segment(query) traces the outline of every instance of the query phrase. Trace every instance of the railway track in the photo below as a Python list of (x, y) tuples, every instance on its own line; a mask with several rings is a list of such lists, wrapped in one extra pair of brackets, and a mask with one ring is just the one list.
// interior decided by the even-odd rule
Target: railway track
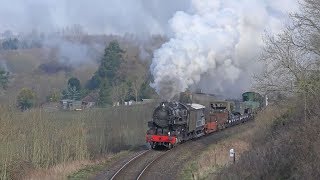
[(149, 171), (148, 170), (152, 165), (154, 163), (160, 159), (167, 153), (171, 150), (163, 151), (159, 150), (159, 151), (150, 150), (146, 150), (132, 158), (126, 163), (112, 176), (110, 180), (125, 180), (138, 180), (142, 178), (145, 172)]
[[(134, 180), (165, 179), (172, 180), (182, 178), (179, 175), (182, 169), (182, 165), (186, 163), (195, 158), (197, 154), (207, 148), (208, 144), (216, 143), (228, 137), (241, 132), (245, 131), (249, 128), (251, 128), (255, 125), (253, 120), (242, 125), (234, 126), (239, 128), (230, 127), (225, 130), (218, 133), (214, 133), (196, 140), (181, 144), (173, 149), (167, 151), (153, 150), (145, 150), (135, 154), (134, 156), (131, 156), (129, 162), (128, 159), (119, 166), (116, 164), (112, 166), (100, 176), (98, 178), (94, 178), (94, 180), (106, 179), (119, 180), (117, 179), (126, 180)], [(113, 168), (115, 170), (110, 170)], [(108, 172), (110, 173), (108, 176)]]

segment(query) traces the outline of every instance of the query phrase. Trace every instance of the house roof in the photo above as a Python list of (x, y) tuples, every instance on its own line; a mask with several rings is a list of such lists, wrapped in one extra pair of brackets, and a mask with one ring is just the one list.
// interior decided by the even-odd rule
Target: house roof
[(97, 102), (99, 97), (99, 93), (97, 92), (92, 92), (90, 93), (81, 100), (84, 102)]

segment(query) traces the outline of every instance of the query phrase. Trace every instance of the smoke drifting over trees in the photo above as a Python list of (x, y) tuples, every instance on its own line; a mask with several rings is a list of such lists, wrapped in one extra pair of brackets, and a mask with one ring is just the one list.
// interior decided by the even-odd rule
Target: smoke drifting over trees
[[(142, 44), (153, 35), (161, 34), (169, 39), (161, 48), (152, 53), (146, 52), (143, 46), (140, 50), (141, 57), (153, 57), (152, 64), (150, 70), (154, 78), (153, 86), (161, 97), (165, 99), (170, 99), (176, 94), (183, 91), (187, 88), (194, 89), (200, 88), (205, 92), (226, 94), (230, 96), (236, 96), (242, 91), (247, 90), (250, 86), (251, 75), (260, 68), (255, 62), (262, 46), (262, 35), (266, 29), (271, 33), (277, 33), (286, 17), (288, 12), (295, 11), (297, 4), (296, 0), (284, 0), (280, 1), (268, 0), (263, 1), (257, 0), (178, 0), (174, 1), (168, 0), (131, 0), (123, 1), (111, 0), (107, 1), (99, 0), (92, 1), (74, 0), (59, 2), (51, 0), (30, 0), (26, 1), (12, 0), (2, 0), (0, 10), (0, 31), (11, 30), (15, 33), (35, 31), (49, 33), (61, 31), (67, 27), (71, 27), (76, 24), (79, 28), (74, 29), (81, 31), (75, 33), (117, 35), (124, 36), (132, 33), (134, 38)], [(87, 44), (80, 40), (67, 40), (59, 38), (45, 38), (42, 42), (44, 46), (57, 49), (60, 53), (58, 58), (60, 62), (70, 65), (85, 64), (91, 51)], [(100, 47), (96, 49), (103, 49), (103, 44), (92, 44)]]

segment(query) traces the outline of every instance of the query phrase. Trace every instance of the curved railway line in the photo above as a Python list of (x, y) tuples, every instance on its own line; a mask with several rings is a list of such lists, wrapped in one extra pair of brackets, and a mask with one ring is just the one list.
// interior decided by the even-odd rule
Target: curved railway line
[(95, 180), (106, 179), (119, 180), (117, 179), (125, 180), (131, 180), (158, 179), (166, 179), (170, 180), (177, 179), (182, 179), (179, 176), (184, 164), (195, 158), (197, 154), (201, 152), (207, 148), (209, 144), (216, 143), (222, 140), (231, 136), (247, 130), (254, 126), (254, 121), (250, 121), (245, 123), (237, 128), (232, 127), (218, 133), (214, 133), (207, 136), (202, 137), (196, 140), (183, 143), (176, 147), (170, 150), (145, 150), (138, 152), (122, 163), (118, 163), (114, 164), (107, 169), (103, 173), (98, 176), (96, 176)]
[(119, 169), (110, 179), (110, 180), (127, 179), (132, 179), (139, 180), (153, 163), (154, 163), (160, 159), (167, 153), (171, 150), (164, 151), (158, 150), (160, 151), (150, 150), (145, 150), (132, 158)]

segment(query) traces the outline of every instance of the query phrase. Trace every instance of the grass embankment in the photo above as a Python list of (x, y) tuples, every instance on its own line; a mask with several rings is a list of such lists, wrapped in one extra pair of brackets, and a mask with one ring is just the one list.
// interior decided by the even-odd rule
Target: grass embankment
[(7, 107), (0, 107), (0, 179), (20, 179), (30, 172), (34, 172), (37, 170), (49, 169), (58, 166), (66, 168), (65, 164), (80, 168), (85, 164), (92, 163), (92, 160), (101, 157), (111, 153), (141, 145), (144, 143), (144, 136), (147, 126), (147, 122), (151, 116), (153, 104), (142, 105), (89, 110), (80, 112), (59, 112), (49, 113), (38, 110), (21, 113)]
[(232, 164), (232, 162), (229, 156), (229, 151), (232, 147), (236, 152), (236, 162), (238, 161), (244, 152), (248, 151), (251, 147), (251, 141), (257, 132), (265, 131), (271, 126), (272, 122), (286, 112), (286, 109), (273, 107), (269, 107), (258, 114), (255, 119), (254, 123), (253, 128), (247, 130), (238, 134), (235, 134), (221, 141), (216, 144), (209, 145), (207, 150), (198, 155), (195, 159), (187, 164), (184, 168), (180, 177), (183, 179), (215, 179), (217, 174), (223, 169), (228, 166)]
[[(223, 168), (216, 177), (218, 179), (320, 179), (320, 158), (319, 154), (320, 144), (320, 134), (319, 107), (317, 110), (315, 106), (310, 106), (310, 110), (307, 115), (306, 120), (304, 115), (303, 106), (298, 99), (296, 104), (281, 116), (273, 120), (270, 118), (268, 126), (263, 126), (266, 128), (257, 130), (254, 137), (251, 138), (251, 145), (248, 151), (242, 154), (242, 155), (236, 164)], [(214, 175), (209, 178), (212, 179)]]

